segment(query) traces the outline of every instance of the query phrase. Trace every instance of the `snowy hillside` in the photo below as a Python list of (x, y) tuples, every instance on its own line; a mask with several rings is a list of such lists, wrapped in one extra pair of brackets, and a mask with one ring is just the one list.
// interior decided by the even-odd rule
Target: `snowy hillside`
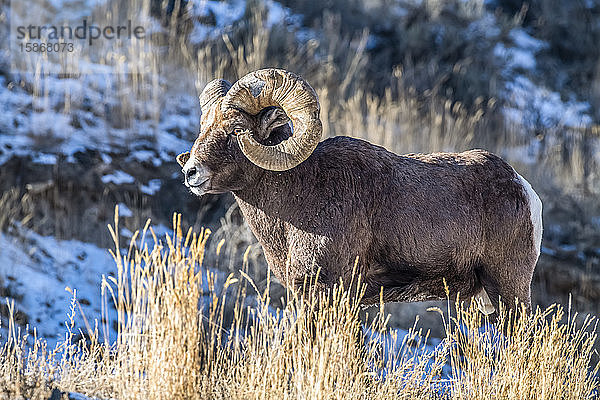
[[(114, 261), (106, 249), (101, 249), (94, 245), (77, 241), (63, 241), (48, 237), (41, 236), (33, 232), (22, 229), (16, 229), (9, 233), (3, 233), (0, 237), (0, 263), (2, 270), (0, 281), (3, 289), (15, 303), (15, 309), (19, 311), (17, 321), (23, 329), (27, 324), (30, 330), (36, 329), (38, 337), (46, 338), (50, 346), (54, 347), (57, 341), (64, 339), (65, 325), (69, 319), (67, 315), (74, 290), (81, 309), (77, 309), (77, 327), (85, 332), (85, 324), (81, 316), (83, 312), (94, 328), (94, 319), (100, 322), (102, 318), (101, 290), (102, 276), (111, 276), (115, 273)], [(6, 318), (2, 318), (0, 336), (6, 339), (8, 324)], [(114, 320), (114, 309), (110, 307), (108, 311)]]

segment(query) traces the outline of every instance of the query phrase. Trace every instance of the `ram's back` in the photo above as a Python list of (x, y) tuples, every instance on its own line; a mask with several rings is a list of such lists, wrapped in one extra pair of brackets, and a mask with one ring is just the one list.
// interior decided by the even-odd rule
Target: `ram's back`
[(463, 268), (472, 268), (474, 263), (491, 250), (490, 243), (494, 244), (503, 237), (511, 241), (510, 233), (522, 228), (518, 226), (529, 219), (527, 202), (521, 183), (512, 167), (496, 155), (483, 150), (472, 150), (460, 153), (442, 153), (398, 155), (362, 140), (345, 137), (335, 137), (322, 142), (308, 161), (316, 166), (321, 186), (335, 187), (338, 197), (330, 201), (331, 207), (344, 208), (344, 214), (353, 219), (368, 220), (368, 227), (361, 223), (348, 221), (347, 227), (357, 226), (369, 232), (346, 232), (371, 241), (367, 249), (373, 262), (386, 263), (392, 260), (400, 269), (410, 267), (437, 274), (446, 268), (458, 272)]

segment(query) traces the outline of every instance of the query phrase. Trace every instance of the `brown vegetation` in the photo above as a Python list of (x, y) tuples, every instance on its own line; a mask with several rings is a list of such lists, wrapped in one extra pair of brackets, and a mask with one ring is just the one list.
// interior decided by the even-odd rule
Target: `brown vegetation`
[[(53, 388), (106, 398), (129, 399), (295, 398), (420, 399), (582, 399), (595, 395), (599, 385), (595, 374), (599, 368), (591, 362), (596, 334), (591, 319), (576, 325), (577, 316), (567, 315), (559, 305), (526, 316), (501, 313), (498, 324), (503, 331), (478, 329), (484, 322), (474, 306), (456, 305), (456, 318), (438, 309), (445, 321), (447, 338), (436, 348), (426, 347), (427, 334), (415, 329), (403, 338), (389, 328), (383, 305), (360, 341), (359, 296), (352, 296), (340, 289), (333, 290), (327, 295), (299, 299), (290, 294), (286, 308), (273, 309), (268, 291), (260, 293), (246, 273), (231, 274), (222, 282), (202, 264), (210, 231), (182, 233), (179, 215), (174, 220), (174, 236), (154, 239), (154, 247), (142, 246), (142, 237), (155, 235), (149, 225), (135, 235), (126, 255), (121, 255), (117, 219), (110, 229), (115, 241), (116, 278), (107, 278), (103, 284), (107, 304), (112, 301), (117, 310), (118, 337), (109, 339), (105, 324), (91, 321), (87, 327), (76, 327), (73, 322), (78, 306), (75, 291), (66, 326), (65, 340), (54, 349), (50, 349), (32, 333), (22, 336), (13, 323), (9, 328), (10, 336), (0, 351), (0, 398), (47, 399)], [(78, 328), (86, 332), (87, 340), (76, 342), (73, 337)], [(451, 366), (450, 377), (442, 370), (447, 363)], [(227, 321), (228, 308), (233, 318)]]

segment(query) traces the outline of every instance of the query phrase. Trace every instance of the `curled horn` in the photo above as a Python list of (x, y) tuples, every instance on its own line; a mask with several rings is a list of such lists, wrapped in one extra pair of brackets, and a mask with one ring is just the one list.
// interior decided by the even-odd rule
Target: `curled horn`
[(202, 113), (206, 113), (215, 102), (217, 100), (227, 94), (228, 90), (232, 87), (231, 83), (226, 80), (222, 79), (215, 79), (206, 85), (199, 97), (200, 104)]
[(240, 109), (254, 116), (266, 107), (275, 106), (281, 107), (293, 123), (293, 135), (289, 138), (274, 146), (269, 146), (258, 143), (248, 131), (239, 135), (240, 147), (247, 158), (259, 167), (270, 170), (281, 171), (291, 169), (306, 160), (315, 149), (321, 138), (322, 126), (319, 116), (320, 107), (316, 93), (312, 87), (301, 77), (285, 70), (277, 69), (263, 69), (248, 74), (235, 83), (227, 93), (221, 105), (222, 111), (232, 108)]

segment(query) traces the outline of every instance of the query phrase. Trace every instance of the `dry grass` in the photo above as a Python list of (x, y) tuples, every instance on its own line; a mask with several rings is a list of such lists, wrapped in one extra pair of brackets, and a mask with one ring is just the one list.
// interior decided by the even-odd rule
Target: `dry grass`
[(452, 365), (453, 377), (457, 378), (453, 386), (453, 399), (582, 399), (597, 396), (597, 379), (598, 365), (594, 366), (583, 354), (593, 355), (596, 324), (594, 318), (583, 318), (577, 319), (577, 315), (566, 314), (562, 306), (553, 305), (544, 310), (538, 308), (534, 314), (527, 316), (520, 315), (523, 310), (515, 315), (504, 312), (496, 327), (503, 327), (497, 331), (493, 329), (483, 330), (477, 328), (482, 325), (482, 317), (472, 308), (456, 308), (457, 316), (450, 325), (446, 325), (447, 334), (454, 342), (449, 359)]
[[(591, 320), (577, 323), (574, 315), (565, 317), (563, 309), (557, 306), (526, 316), (501, 315), (496, 328), (480, 329), (484, 322), (474, 307), (456, 306), (456, 318), (444, 311), (447, 338), (434, 350), (426, 346), (427, 334), (414, 330), (403, 338), (387, 327), (387, 318), (382, 304), (369, 328), (364, 330), (359, 317), (360, 292), (354, 295), (339, 288), (300, 300), (290, 293), (286, 308), (273, 308), (267, 291), (255, 290), (251, 279), (244, 272), (224, 278), (202, 266), (210, 231), (182, 233), (179, 216), (174, 216), (174, 236), (152, 239), (154, 245), (149, 247), (145, 238), (155, 236), (149, 224), (133, 238), (125, 255), (117, 238), (118, 218), (110, 229), (115, 241), (116, 278), (109, 277), (103, 282), (105, 324), (93, 322), (84, 327), (76, 327), (73, 322), (78, 306), (75, 290), (63, 341), (52, 350), (33, 335), (21, 335), (12, 324), (0, 352), (0, 398), (47, 399), (52, 388), (106, 398), (129, 399), (285, 398), (436, 399), (580, 399), (594, 397), (598, 389), (597, 366), (592, 364), (595, 329)], [(109, 302), (116, 308), (117, 337), (109, 337)], [(74, 334), (81, 328), (88, 340), (74, 343)], [(450, 365), (450, 378), (443, 373), (444, 365)]]

